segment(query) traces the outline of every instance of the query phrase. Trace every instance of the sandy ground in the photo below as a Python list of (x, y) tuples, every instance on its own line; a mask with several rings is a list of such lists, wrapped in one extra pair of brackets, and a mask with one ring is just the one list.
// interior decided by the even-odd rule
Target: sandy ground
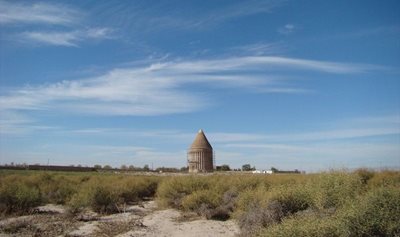
[(152, 237), (167, 237), (171, 236), (184, 237), (211, 237), (234, 236), (239, 233), (239, 229), (233, 221), (217, 221), (207, 220), (181, 221), (177, 221), (180, 217), (180, 212), (170, 209), (166, 209), (168, 210), (156, 211), (148, 215), (143, 218), (143, 224), (145, 227), (138, 230), (131, 231), (117, 236), (120, 237), (131, 237), (135, 236)]
[(65, 212), (65, 208), (61, 206), (47, 205), (36, 209), (36, 213), (32, 215), (8, 218), (4, 219), (0, 221), (0, 237), (23, 236), (49, 236), (82, 237), (105, 236), (132, 237), (161, 237), (165, 236), (190, 237), (209, 237), (236, 236), (239, 232), (239, 228), (234, 221), (220, 221), (208, 220), (197, 218), (190, 218), (182, 215), (179, 211), (172, 209), (158, 210), (155, 202), (151, 201), (139, 206), (138, 205), (126, 207), (125, 212), (106, 216), (100, 216), (92, 212), (88, 212), (73, 218)]

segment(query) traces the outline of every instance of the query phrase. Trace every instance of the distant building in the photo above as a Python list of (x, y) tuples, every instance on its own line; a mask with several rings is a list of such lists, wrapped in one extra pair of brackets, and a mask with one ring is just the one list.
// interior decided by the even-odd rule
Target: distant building
[(214, 162), (213, 149), (206, 137), (203, 131), (200, 129), (195, 138), (187, 153), (188, 159), (188, 163), (189, 173), (206, 172), (213, 172)]

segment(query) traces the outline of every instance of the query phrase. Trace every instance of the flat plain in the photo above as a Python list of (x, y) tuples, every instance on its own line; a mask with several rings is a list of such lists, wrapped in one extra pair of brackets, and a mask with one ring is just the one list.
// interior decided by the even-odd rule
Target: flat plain
[(0, 236), (242, 236), (400, 236), (400, 171), (375, 171), (364, 169), (354, 171), (341, 170), (312, 174), (274, 174), (270, 175), (241, 173), (234, 174), (218, 173), (207, 175), (190, 175), (168, 174), (161, 175), (126, 173), (69, 172), (15, 171), (0, 171)]

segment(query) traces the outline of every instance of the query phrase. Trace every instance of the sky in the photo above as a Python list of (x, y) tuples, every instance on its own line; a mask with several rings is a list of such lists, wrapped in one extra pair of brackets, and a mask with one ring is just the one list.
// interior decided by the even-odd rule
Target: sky
[(245, 163), (260, 169), (278, 168), (284, 170), (297, 169), (309, 172), (347, 168), (400, 169), (400, 2), (396, 0), (278, 1), (273, 0), (227, 1), (138, 1), (83, 0), (79, 1), (0, 1), (0, 164), (13, 163), (91, 166), (97, 164), (118, 167), (125, 165), (180, 168), (186, 165), (186, 153), (198, 130), (203, 129), (214, 149), (217, 165), (227, 164), (232, 168), (239, 168)]

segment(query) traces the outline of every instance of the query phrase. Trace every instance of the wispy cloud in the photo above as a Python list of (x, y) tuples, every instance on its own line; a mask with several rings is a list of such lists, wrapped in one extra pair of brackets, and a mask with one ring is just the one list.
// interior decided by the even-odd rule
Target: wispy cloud
[(149, 65), (126, 68), (114, 69), (103, 75), (88, 79), (72, 80), (32, 87), (25, 87), (1, 96), (0, 105), (0, 110), (30, 110), (34, 109), (49, 110), (74, 111), (80, 113), (107, 115), (158, 115), (180, 113), (195, 111), (210, 105), (210, 99), (206, 99), (199, 91), (194, 90), (193, 85), (200, 85), (215, 88), (213, 89), (226, 88), (245, 90), (250, 92), (287, 93), (304, 93), (306, 89), (290, 84), (286, 79), (284, 84), (276, 73), (303, 70), (321, 73), (341, 74), (362, 73), (382, 68), (371, 65), (349, 64), (281, 57), (259, 56), (251, 57), (234, 57), (222, 59), (196, 60), (160, 62)]
[(55, 130), (56, 128), (51, 126), (47, 126), (39, 125), (34, 119), (19, 112), (11, 111), (2, 111), (0, 118), (0, 135), (22, 136), (34, 131)]
[(256, 56), (267, 55), (274, 55), (282, 53), (284, 49), (283, 45), (279, 43), (271, 43), (259, 42), (257, 43), (239, 46), (234, 47), (229, 50), (233, 51), (235, 54), (252, 55)]
[(13, 24), (17, 23), (32, 24), (41, 24), (64, 25), (68, 25), (76, 23), (80, 17), (81, 17), (82, 13), (75, 9), (73, 9), (64, 5), (57, 4), (39, 3), (35, 3), (31, 4), (27, 3), (10, 2), (4, 1), (0, 1), (0, 24)]
[[(7, 36), (18, 42), (30, 44), (49, 45), (57, 46), (76, 47), (84, 41), (93, 40), (98, 40), (111, 39), (115, 38), (113, 29), (105, 27), (91, 27), (83, 17), (85, 14), (80, 10), (63, 5), (51, 3), (36, 3), (32, 4), (0, 1), (0, 24), (14, 27), (18, 31), (23, 30), (17, 34), (15, 30)], [(29, 26), (29, 30), (24, 29), (19, 25)]]
[[(330, 168), (346, 167), (350, 168), (364, 166), (379, 167), (399, 165), (400, 148), (395, 140), (386, 138), (400, 135), (399, 119), (397, 115), (384, 116), (346, 119), (347, 123), (343, 121), (330, 121), (331, 125), (337, 124), (330, 130), (295, 132), (289, 134), (281, 133), (260, 133), (224, 132), (206, 131), (207, 136), (216, 151), (217, 159), (217, 164), (227, 163), (234, 167), (240, 167), (244, 160), (261, 169), (265, 169), (273, 166), (283, 169), (291, 169), (314, 170)], [(43, 132), (54, 137), (62, 136), (71, 142), (71, 144), (50, 144), (46, 148), (24, 149), (8, 154), (6, 148), (4, 156), (13, 161), (21, 160), (25, 162), (29, 159), (46, 162), (48, 156), (52, 163), (64, 164), (65, 160), (75, 164), (82, 164), (80, 157), (84, 156), (87, 165), (99, 164), (110, 164), (117, 167), (123, 164), (133, 164), (138, 165), (151, 164), (180, 167), (185, 165), (186, 152), (183, 150), (189, 146), (195, 135), (195, 131), (169, 130), (150, 130), (134, 128), (130, 129), (113, 127), (92, 128), (88, 127), (81, 129), (49, 128), (36, 127), (34, 121), (16, 114), (8, 114), (10, 128), (22, 131), (17, 129), (34, 129), (34, 132)], [(107, 141), (115, 139), (125, 141), (112, 144), (96, 144), (96, 139), (107, 138)], [(179, 144), (178, 148), (170, 150), (171, 144)], [(358, 128), (351, 128), (356, 120)], [(68, 157), (76, 157), (76, 160), (64, 159)], [(86, 144), (82, 144), (82, 140), (91, 141)], [(374, 138), (380, 140), (366, 139), (366, 138)], [(151, 146), (157, 143), (157, 148)], [(66, 146), (70, 148), (65, 152)], [(131, 145), (129, 141), (135, 141)]]
[(400, 134), (400, 128), (395, 126), (388, 127), (370, 128), (368, 127), (352, 129), (341, 129), (331, 130), (312, 132), (293, 134), (282, 134), (271, 136), (265, 137), (270, 141), (315, 141), (341, 139), (347, 139), (367, 137), (376, 136), (393, 135)]
[(90, 39), (95, 39), (99, 40), (104, 39), (108, 39), (112, 38), (112, 30), (107, 28), (95, 28), (82, 31), (60, 32), (25, 32), (21, 34), (25, 41), (30, 42), (34, 41), (39, 43), (46, 44), (61, 46), (70, 46), (77, 47), (79, 42)]
[(399, 35), (400, 33), (400, 26), (398, 25), (393, 25), (391, 26), (382, 26), (371, 28), (360, 29), (350, 32), (343, 32), (323, 37), (323, 39), (327, 38), (331, 39), (346, 40), (358, 38), (362, 38), (374, 36), (391, 35)]
[(128, 6), (122, 2), (116, 4), (104, 3), (98, 7), (101, 9), (108, 9), (108, 12), (103, 11), (99, 12), (104, 20), (108, 22), (112, 22), (120, 26), (118, 27), (134, 29), (142, 33), (162, 31), (166, 29), (171, 30), (207, 30), (228, 22), (235, 19), (258, 14), (270, 13), (274, 9), (284, 4), (284, 1), (274, 0), (252, 0), (248, 1), (240, 1), (236, 3), (228, 3), (204, 6), (204, 4), (199, 4), (197, 8), (189, 7), (185, 4), (179, 4), (179, 7), (171, 7), (171, 4), (166, 4), (161, 2), (153, 3), (151, 7), (142, 8), (138, 3), (133, 6)]
[(284, 1), (277, 1), (273, 0), (265, 1), (254, 0), (242, 2), (228, 6), (222, 9), (217, 9), (199, 17), (199, 19), (193, 21), (192, 24), (194, 26), (202, 26), (216, 24), (236, 18), (241, 17), (257, 14), (264, 13), (271, 13), (272, 9), (282, 5)]
[(288, 35), (294, 33), (297, 29), (298, 27), (293, 24), (287, 24), (282, 27), (281, 26), (278, 30), (277, 29), (278, 33), (285, 35)]

